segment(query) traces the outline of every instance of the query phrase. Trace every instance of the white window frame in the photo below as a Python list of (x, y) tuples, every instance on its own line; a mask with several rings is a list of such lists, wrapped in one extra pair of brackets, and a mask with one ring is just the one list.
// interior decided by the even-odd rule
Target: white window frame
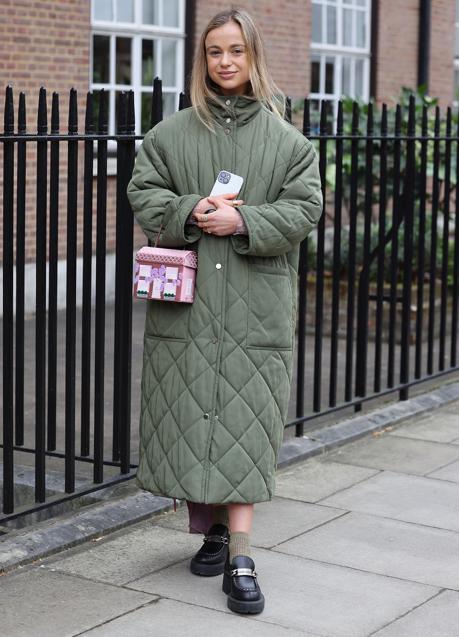
[[(99, 90), (103, 88), (110, 92), (109, 116), (108, 129), (110, 135), (115, 134), (115, 101), (116, 91), (125, 91), (134, 90), (134, 104), (136, 117), (135, 128), (135, 135), (141, 135), (141, 93), (148, 91), (142, 89), (142, 39), (149, 38), (157, 40), (158, 54), (155, 64), (158, 77), (162, 76), (162, 39), (171, 38), (177, 41), (175, 74), (176, 80), (176, 86), (169, 86), (163, 85), (163, 94), (170, 93), (175, 93), (175, 110), (178, 110), (179, 96), (184, 88), (184, 64), (185, 28), (185, 0), (179, 0), (179, 27), (172, 27), (142, 24), (142, 0), (134, 0), (134, 19), (132, 23), (96, 20), (94, 14), (94, 1), (91, 0), (91, 32), (89, 82), (90, 90)], [(113, 82), (102, 84), (93, 82), (93, 35), (110, 36), (110, 79), (116, 79), (115, 58), (116, 37), (126, 37), (132, 39), (131, 60), (131, 85), (123, 85)], [(159, 3), (159, 18), (162, 22), (162, 2)], [(116, 3), (112, 0), (114, 4), (116, 9)]]
[[(309, 92), (309, 99), (319, 101), (327, 100), (332, 102), (335, 121), (337, 114), (338, 102), (342, 97), (342, 80), (343, 60), (348, 57), (352, 60), (350, 72), (350, 97), (359, 97), (369, 102), (370, 82), (371, 27), (371, 0), (366, 0), (366, 5), (362, 7), (354, 5), (346, 4), (344, 0), (336, 0), (332, 2), (328, 0), (312, 0), (311, 5), (332, 6), (336, 8), (336, 38), (337, 44), (319, 43), (312, 41), (312, 24), (311, 28), (311, 64), (313, 57), (320, 57), (320, 78), (319, 85), (322, 90), (318, 92)], [(345, 46), (343, 42), (343, 9), (353, 9), (353, 29), (356, 29), (356, 11), (365, 12), (365, 27), (366, 39), (365, 46), (361, 47)], [(334, 58), (334, 80), (333, 93), (325, 93), (326, 58)], [(357, 96), (355, 92), (355, 65), (357, 60), (363, 60), (363, 79), (362, 94)], [(325, 33), (326, 11), (323, 10), (322, 25), (322, 38), (325, 39)]]

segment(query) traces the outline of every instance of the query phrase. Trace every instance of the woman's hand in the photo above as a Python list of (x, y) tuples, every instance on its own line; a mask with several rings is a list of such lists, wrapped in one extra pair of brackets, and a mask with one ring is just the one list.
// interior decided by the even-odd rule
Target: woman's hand
[(235, 205), (241, 205), (244, 201), (235, 199), (238, 194), (227, 194), (205, 198), (208, 203), (207, 208), (211, 207), (215, 207), (215, 212), (211, 212), (206, 214), (200, 214), (195, 211), (194, 215), (198, 222), (198, 226), (208, 233), (218, 236), (224, 236), (231, 235), (235, 232), (240, 220), (240, 214), (234, 208)]

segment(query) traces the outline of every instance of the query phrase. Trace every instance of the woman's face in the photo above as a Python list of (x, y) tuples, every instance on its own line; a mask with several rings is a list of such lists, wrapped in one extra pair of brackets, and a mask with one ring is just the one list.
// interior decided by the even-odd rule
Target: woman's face
[(247, 55), (247, 48), (239, 25), (231, 21), (221, 27), (211, 30), (208, 34), (205, 41), (207, 66), (208, 74), (212, 81), (220, 87), (223, 95), (240, 95), (247, 94), (249, 86), (249, 65)]

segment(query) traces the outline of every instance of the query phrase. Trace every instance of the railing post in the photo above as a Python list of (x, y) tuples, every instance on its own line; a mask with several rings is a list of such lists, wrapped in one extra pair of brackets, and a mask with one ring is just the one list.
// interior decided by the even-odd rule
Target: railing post
[(330, 368), (329, 403), (330, 407), (336, 406), (338, 358), (338, 340), (339, 318), (340, 286), (341, 254), (342, 207), (343, 183), (343, 141), (342, 137), (343, 133), (343, 104), (341, 100), (338, 105), (337, 125), (335, 183), (335, 199), (333, 229), (333, 266), (332, 299), (331, 335)]
[[(46, 269), (47, 187), (47, 140), (37, 141), (37, 174), (36, 197), (36, 323), (35, 346), (36, 357), (35, 380), (35, 411), (36, 415), (35, 430), (35, 498), (37, 502), (45, 502), (45, 471), (46, 425), (45, 421), (46, 407)], [(46, 91), (42, 86), (40, 90), (37, 129), (38, 135), (47, 135), (47, 118)]]
[(353, 394), (352, 384), (353, 372), (354, 325), (355, 307), (355, 301), (356, 237), (357, 205), (358, 179), (358, 173), (359, 161), (358, 157), (359, 145), (359, 106), (355, 101), (353, 107), (352, 124), (351, 157), (350, 195), (348, 251), (348, 282), (347, 305), (346, 342), (345, 387), (345, 401), (351, 402)]
[[(50, 173), (50, 184), (49, 257), (48, 324), (48, 402), (47, 425), (47, 449), (51, 451), (56, 449), (56, 405), (57, 397), (56, 391), (57, 375), (57, 306), (58, 284), (58, 251), (59, 207), (60, 141), (51, 141)], [(59, 97), (57, 93), (53, 93), (52, 100), (51, 131), (52, 135), (58, 135), (60, 126), (59, 119)]]
[[(24, 445), (24, 359), (25, 353), (24, 342), (25, 278), (25, 240), (26, 218), (26, 142), (18, 140), (17, 165), (17, 189), (16, 218), (16, 310), (15, 341), (16, 345), (15, 352), (16, 363), (15, 376), (15, 443), (19, 446)], [(18, 123), (18, 135), (26, 134), (26, 106), (25, 95), (22, 91), (19, 96)]]
[[(410, 368), (410, 343), (411, 321), (411, 298), (412, 276), (413, 244), (413, 230), (415, 186), (415, 175), (416, 171), (415, 160), (415, 97), (410, 96), (407, 137), (407, 147), (406, 170), (403, 201), (404, 205), (404, 244), (403, 259), (404, 263), (403, 274), (403, 303), (402, 310), (401, 345), (400, 382), (404, 384), (409, 382)], [(400, 400), (407, 400), (409, 396), (409, 390), (407, 386), (400, 391)]]
[[(14, 462), (13, 449), (14, 419), (13, 407), (14, 403), (13, 384), (13, 221), (14, 217), (13, 208), (14, 184), (14, 142), (4, 141), (3, 176), (3, 505), (3, 512), (7, 514), (14, 511)], [(14, 111), (12, 86), (6, 88), (4, 118), (4, 134), (9, 136), (14, 134)]]
[(372, 204), (373, 174), (373, 108), (371, 102), (368, 106), (366, 140), (365, 163), (365, 196), (364, 227), (363, 260), (359, 278), (358, 291), (357, 324), (356, 375), (356, 384), (355, 395), (361, 397), (366, 397), (367, 359), (368, 335), (368, 303), (370, 270), (371, 232)]
[[(82, 456), (88, 456), (90, 452), (90, 444), (91, 384), (89, 380), (91, 376), (91, 326), (92, 312), (91, 308), (92, 298), (92, 255), (93, 205), (93, 180), (94, 140), (86, 139), (84, 143), (84, 182), (83, 205), (83, 245), (82, 302), (82, 331), (81, 354), (81, 376), (83, 380), (81, 390), (81, 416), (80, 451)], [(86, 98), (85, 125), (85, 135), (90, 136), (94, 134), (93, 97), (92, 92), (88, 92)]]
[(95, 484), (103, 482), (104, 434), (104, 387), (105, 365), (105, 301), (106, 287), (105, 282), (106, 260), (106, 216), (107, 194), (107, 141), (105, 137), (108, 131), (106, 94), (103, 88), (100, 93), (98, 120), (98, 132), (99, 136), (97, 150), (97, 179), (96, 262), (96, 305), (95, 310), (94, 383), (94, 480)]

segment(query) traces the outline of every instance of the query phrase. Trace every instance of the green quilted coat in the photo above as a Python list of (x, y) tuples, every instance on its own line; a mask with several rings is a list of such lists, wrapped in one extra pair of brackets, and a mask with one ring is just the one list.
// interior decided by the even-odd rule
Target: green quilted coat
[[(292, 126), (281, 121), (257, 101), (245, 96), (221, 97), (219, 104), (210, 106), (217, 122), (216, 133), (206, 130), (190, 107), (157, 124), (144, 138), (128, 188), (128, 197), (136, 218), (148, 238), (154, 239), (162, 222), (160, 247), (189, 247), (198, 251), (198, 266), (194, 304), (149, 301), (145, 328), (140, 433), (140, 457), (137, 480), (140, 487), (156, 494), (203, 503), (252, 503), (269, 500), (274, 496), (275, 472), (289, 401), (296, 308), (299, 244), (317, 224), (323, 208), (317, 159), (312, 144)], [(228, 170), (245, 178), (240, 197), (245, 203), (239, 207), (249, 234), (218, 237), (203, 233), (199, 227), (185, 223), (196, 203), (210, 193), (219, 170)]]

